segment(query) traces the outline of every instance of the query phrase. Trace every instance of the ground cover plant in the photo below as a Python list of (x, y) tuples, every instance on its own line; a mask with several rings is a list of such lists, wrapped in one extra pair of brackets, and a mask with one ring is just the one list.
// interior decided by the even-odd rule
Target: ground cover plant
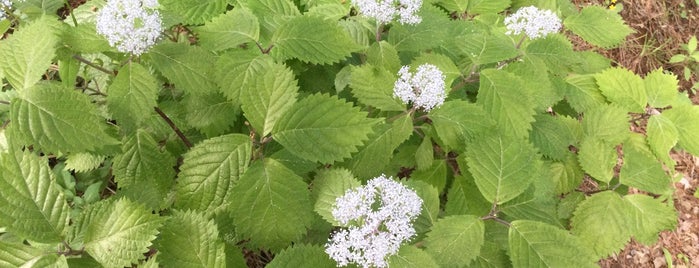
[(0, 49), (0, 75), (4, 82), (0, 98), (0, 262), (3, 266), (104, 267), (144, 266), (241, 267), (247, 266), (296, 267), (360, 266), (365, 267), (596, 267), (599, 260), (619, 252), (631, 240), (653, 245), (661, 231), (674, 229), (678, 218), (672, 203), (676, 161), (669, 154), (671, 150), (699, 154), (699, 109), (679, 87), (677, 77), (660, 69), (635, 74), (593, 50), (574, 51), (571, 37), (603, 50), (621, 46), (631, 31), (612, 4), (577, 7), (568, 1), (472, 1), (210, 0), (203, 1), (147, 0), (68, 2), (48, 0), (3, 1)]

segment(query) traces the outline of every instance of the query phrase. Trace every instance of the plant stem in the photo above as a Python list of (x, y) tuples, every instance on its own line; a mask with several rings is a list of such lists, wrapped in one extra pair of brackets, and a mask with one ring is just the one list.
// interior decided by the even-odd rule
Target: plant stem
[(497, 217), (498, 216), (491, 215), (487, 215), (489, 216), (482, 217), (481, 220), (492, 220), (499, 223), (504, 225), (508, 227), (512, 226), (511, 225), (510, 223)]
[(188, 148), (192, 148), (193, 146), (192, 144), (168, 116), (158, 107), (154, 107), (155, 111), (160, 115), (175, 132), (177, 135), (183, 142)]
[(10, 105), (11, 103), (8, 101), (0, 100), (0, 104)]
[(381, 33), (383, 29), (383, 24), (379, 23), (377, 23), (377, 28), (376, 32), (375, 37), (376, 42), (380, 42), (381, 40)]
[(519, 42), (517, 43), (516, 48), (517, 49), (519, 49), (526, 37), (526, 35), (523, 35)]
[(115, 76), (114, 72), (98, 65), (84, 58), (79, 55), (73, 55), (73, 58), (85, 64), (98, 70), (113, 76), (114, 74)]
[(73, 13), (73, 9), (71, 4), (70, 4), (68, 0), (64, 0), (66, 7), (69, 11), (71, 17), (75, 27), (79, 26), (78, 25), (77, 19), (75, 17)]

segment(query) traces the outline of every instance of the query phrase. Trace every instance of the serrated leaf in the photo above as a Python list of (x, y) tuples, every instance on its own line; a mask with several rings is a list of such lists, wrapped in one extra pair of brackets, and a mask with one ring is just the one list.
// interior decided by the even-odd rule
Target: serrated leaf
[(589, 138), (583, 140), (579, 148), (578, 159), (583, 170), (588, 174), (597, 180), (608, 184), (614, 175), (614, 170), (612, 169), (616, 166), (617, 160), (617, 153), (615, 148), (602, 141), (595, 139)]
[(96, 108), (87, 96), (76, 91), (64, 88), (57, 84), (41, 84), (24, 91), (20, 98), (12, 102), (11, 108), (12, 122), (20, 133), (30, 141), (35, 146), (47, 152), (74, 152), (97, 151), (104, 146), (118, 144), (116, 140), (106, 134), (104, 126)]
[[(41, 249), (23, 244), (18, 244), (2, 241), (0, 241), (0, 266), (7, 267), (20, 267), (23, 265), (28, 264), (35, 261), (39, 258), (44, 254)], [(31, 267), (31, 264), (26, 266)]]
[(480, 105), (464, 101), (456, 100), (452, 101), (447, 101), (442, 105), (431, 111), (428, 115), (432, 123), (437, 134), (447, 150), (463, 150), (465, 143), (475, 138), (478, 134), (495, 128), (495, 123), (486, 113)]
[(554, 162), (550, 164), (549, 168), (553, 179), (556, 183), (556, 194), (564, 194), (572, 191), (576, 189), (583, 181), (584, 173), (578, 162), (577, 157), (573, 154), (569, 154), (563, 161), (559, 162)]
[(366, 58), (367, 63), (377, 67), (381, 67), (391, 73), (397, 73), (400, 68), (401, 68), (401, 64), (398, 53), (392, 45), (386, 41), (382, 40), (382, 41), (373, 43), (367, 50), (366, 54), (367, 60)]
[(455, 176), (451, 186), (448, 191), (447, 200), (444, 210), (446, 215), (461, 215), (465, 214), (478, 215), (487, 215), (492, 207), (493, 204), (483, 198), (469, 173), (465, 169), (461, 175)]
[(383, 170), (389, 163), (392, 157), (395, 149), (412, 135), (413, 131), (413, 124), (411, 116), (407, 115), (399, 118), (391, 124), (381, 124), (376, 127), (372, 135), (369, 136), (369, 139), (350, 160), (346, 161), (346, 165), (358, 178), (366, 178), (375, 177), (381, 174)]
[(564, 88), (553, 84), (552, 78), (555, 79), (557, 78), (551, 77), (549, 68), (545, 65), (544, 61), (536, 57), (528, 57), (520, 61), (510, 63), (503, 69), (522, 78), (523, 86), (526, 92), (535, 103), (535, 110), (538, 112), (546, 111), (550, 107), (552, 107), (564, 98)]
[(438, 0), (440, 1), (436, 1), (436, 4), (444, 8), (449, 11), (459, 13), (464, 13), (468, 7), (469, 1), (459, 0)]
[(444, 15), (442, 10), (432, 6), (424, 5), (418, 14), (422, 17), (422, 22), (414, 25), (406, 24), (393, 24), (388, 34), (387, 41), (394, 46), (397, 51), (420, 51), (436, 47), (441, 45), (441, 41), (447, 38), (447, 32), (444, 26), (449, 23), (448, 17)]
[(252, 83), (255, 74), (260, 74), (261, 70), (270, 69), (275, 64), (271, 57), (267, 55), (260, 55), (258, 52), (242, 51), (234, 51), (224, 54), (216, 61), (214, 71), (214, 79), (220, 90), (229, 100), (239, 104), (243, 88), (249, 87), (248, 83)]
[(593, 75), (573, 75), (566, 78), (567, 88), (566, 98), (568, 102), (577, 112), (582, 113), (593, 110), (597, 107), (606, 103), (606, 99), (597, 86), (596, 81)]
[(395, 74), (391, 73), (385, 69), (368, 64), (365, 64), (359, 67), (352, 68), (350, 82), (350, 86), (352, 89), (352, 93), (361, 103), (372, 106), (384, 111), (402, 111), (406, 109), (404, 104), (393, 95), (394, 84), (396, 80)]
[(246, 170), (250, 160), (252, 145), (249, 137), (241, 134), (229, 134), (205, 140), (195, 146), (185, 154), (176, 185), (176, 199), (174, 207), (181, 209), (193, 209), (212, 213), (219, 209), (232, 197), (231, 193), (235, 184)]
[(216, 225), (213, 220), (209, 220), (204, 214), (187, 210), (188, 211), (181, 211), (175, 210), (169, 218), (160, 229), (160, 236), (156, 243), (156, 247), (159, 253), (159, 263), (164, 266), (173, 267), (186, 265), (188, 267), (200, 267), (204, 268), (213, 267), (220, 268), (225, 267), (225, 259), (224, 244), (218, 236), (219, 233)]
[(392, 267), (415, 268), (435, 268), (439, 267), (436, 261), (426, 252), (414, 246), (410, 245), (406, 245), (401, 247), (397, 254), (390, 256), (388, 260), (388, 266)]
[(676, 105), (671, 109), (664, 111), (663, 115), (667, 117), (676, 127), (678, 134), (678, 144), (684, 149), (694, 155), (699, 155), (699, 106), (687, 105)]
[(181, 43), (165, 43), (154, 47), (149, 51), (148, 55), (156, 69), (162, 73), (165, 77), (177, 87), (190, 94), (198, 94), (210, 92), (215, 90), (216, 86), (213, 81), (212, 76), (214, 72), (213, 66), (211, 63), (216, 61), (215, 56), (209, 52), (201, 48)]
[(469, 171), (473, 174), (475, 182), (483, 196), (490, 202), (500, 204), (508, 201), (523, 193), (534, 179), (534, 177), (539, 175), (539, 169), (542, 165), (538, 160), (538, 156), (534, 147), (524, 139), (506, 136), (496, 135), (495, 136), (485, 137), (469, 144), (468, 149), (464, 155), (467, 161)]
[(71, 27), (67, 25), (64, 25), (60, 34), (60, 41), (62, 41), (65, 46), (69, 47), (72, 51), (82, 53), (95, 53), (113, 50), (106, 39), (106, 38), (97, 33), (95, 23), (93, 22), (81, 22), (75, 27)]
[(434, 159), (434, 153), (432, 141), (431, 137), (427, 136), (422, 140), (415, 154), (415, 158), (417, 166), (416, 167), (417, 170), (423, 170), (427, 169), (432, 166)]
[(274, 258), (266, 267), (271, 268), (300, 267), (332, 268), (337, 266), (336, 262), (329, 258), (322, 246), (316, 245), (298, 244), (285, 249), (278, 254)]
[(536, 121), (532, 125), (532, 129), (529, 136), (534, 146), (538, 148), (542, 154), (556, 160), (564, 160), (570, 153), (569, 146), (576, 144), (576, 140), (572, 131), (564, 121), (559, 117), (555, 117), (547, 115), (538, 115), (534, 117)]
[(629, 135), (629, 116), (625, 110), (615, 105), (602, 105), (604, 106), (599, 106), (595, 109), (586, 112), (582, 124), (583, 133), (587, 137), (602, 140), (612, 145), (618, 144), (624, 141)]
[(526, 50), (526, 56), (541, 59), (552, 73), (560, 73), (567, 74), (566, 70), (578, 64), (575, 60), (572, 42), (565, 37), (565, 36), (557, 34), (552, 34), (545, 37), (532, 40), (530, 44), (527, 45)]
[(504, 10), (510, 6), (511, 0), (469, 0), (468, 3), (468, 10), (467, 10), (469, 14), (481, 14), (494, 13), (498, 13)]
[(297, 102), (292, 108), (279, 119), (273, 131), (273, 138), (294, 154), (311, 161), (325, 163), (331, 163), (349, 157), (351, 153), (356, 152), (358, 147), (366, 140), (371, 132), (371, 128), (378, 120), (366, 118), (366, 113), (362, 112), (351, 104), (337, 98), (319, 94), (315, 94)]
[(623, 107), (626, 111), (631, 112), (641, 113), (645, 111), (645, 107), (648, 101), (646, 93), (644, 81), (639, 76), (628, 70), (621, 68), (611, 68), (595, 75), (595, 78), (602, 94), (606, 96), (609, 101)]
[(321, 170), (315, 178), (313, 182), (312, 195), (315, 201), (314, 210), (325, 220), (335, 226), (340, 226), (339, 222), (332, 216), (332, 211), (337, 199), (346, 193), (349, 190), (361, 186), (361, 184), (354, 176), (351, 172), (345, 169), (331, 169), (329, 170)]
[(243, 7), (247, 8), (253, 12), (259, 19), (261, 28), (261, 38), (265, 41), (270, 39), (275, 32), (277, 32), (279, 28), (291, 18), (300, 15), (298, 8), (294, 2), (290, 0), (238, 0), (237, 2)]
[(42, 16), (42, 17), (28, 25), (22, 27), (6, 39), (0, 42), (0, 69), (2, 69), (5, 77), (15, 90), (25, 90), (36, 84), (51, 64), (56, 52), (56, 45), (58, 42), (57, 31), (59, 26), (55, 20), (48, 16)]
[(440, 193), (444, 191), (447, 183), (447, 162), (443, 159), (438, 159), (431, 162), (426, 169), (416, 170), (411, 174), (410, 178), (427, 183), (432, 186), (436, 188)]
[(666, 116), (662, 114), (652, 115), (648, 120), (646, 131), (647, 141), (650, 148), (655, 155), (669, 167), (674, 168), (675, 162), (669, 155), (670, 150), (676, 145), (679, 139), (679, 133), (673, 122), (669, 120)]
[(323, 18), (335, 21), (339, 20), (348, 15), (350, 11), (350, 6), (344, 3), (338, 3), (331, 1), (326, 2), (328, 3), (319, 3), (318, 5), (314, 5), (307, 10), (306, 15), (323, 17)]
[(579, 237), (585, 248), (590, 248), (594, 251), (597, 258), (603, 258), (620, 250), (630, 238), (632, 231), (628, 216), (634, 213), (631, 209), (628, 203), (623, 200), (618, 194), (612, 191), (606, 191), (592, 195), (586, 200), (580, 203), (574, 213), (571, 223), (572, 227), (571, 231), (575, 236)]
[(664, 171), (662, 166), (657, 159), (630, 146), (624, 146), (623, 150), (624, 154), (624, 162), (619, 175), (620, 183), (645, 191), (657, 194), (664, 194), (671, 190), (672, 181), (670, 176)]
[(121, 199), (96, 207), (97, 209), (86, 224), (84, 232), (84, 247), (86, 252), (104, 266), (113, 267), (120, 267), (129, 266), (144, 258), (143, 254), (147, 252), (152, 240), (155, 239), (162, 221), (160, 217), (144, 207), (127, 199)]
[(226, 133), (235, 123), (240, 113), (240, 109), (239, 104), (226, 98), (219, 92), (210, 92), (210, 93), (199, 95), (185, 95), (183, 101), (186, 107), (187, 112), (185, 118), (187, 123), (197, 129), (208, 137), (212, 137)]
[(235, 8), (225, 14), (217, 16), (211, 21), (200, 27), (192, 29), (198, 36), (198, 40), (201, 46), (210, 50), (219, 51), (236, 47), (241, 44), (253, 41), (259, 41), (260, 26), (257, 18), (250, 10), (243, 8)]
[(416, 192), (423, 201), (421, 211), (419, 215), (413, 223), (416, 233), (422, 234), (430, 230), (430, 229), (434, 224), (436, 222), (440, 212), (439, 208), (440, 204), (439, 193), (438, 189), (427, 183), (415, 180), (405, 181), (406, 186)]
[(359, 48), (345, 31), (336, 22), (313, 16), (299, 16), (291, 19), (280, 27), (276, 31), (272, 39), (275, 46), (272, 51), (272, 55), (281, 60), (296, 58), (304, 62), (308, 62), (314, 64), (329, 64), (337, 62), (350, 56), (350, 53), (355, 51)]
[(223, 13), (226, 9), (228, 1), (224, 0), (160, 0), (160, 4), (166, 12), (171, 12), (183, 19), (184, 24), (202, 24), (210, 20), (219, 14)]
[(281, 64), (274, 64), (253, 74), (247, 88), (242, 88), (241, 99), (242, 109), (246, 117), (254, 128), (259, 132), (261, 136), (265, 136), (271, 132), (275, 124), (284, 113), (288, 111), (295, 103), (299, 88), (293, 72), (288, 68)]
[(85, 172), (93, 170), (99, 167), (103, 163), (107, 156), (102, 156), (89, 153), (75, 153), (67, 156), (66, 164), (65, 169), (70, 170), (77, 172)]
[(138, 63), (130, 62), (120, 69), (116, 77), (109, 86), (109, 94), (107, 97), (107, 104), (112, 115), (120, 125), (129, 126), (132, 128), (138, 127), (153, 112), (153, 108), (157, 106), (158, 88), (157, 82), (150, 72)]
[[(268, 158), (254, 163), (243, 175), (232, 191), (231, 195), (236, 197), (236, 202), (230, 204), (237, 234), (242, 237), (249, 238), (251, 247), (279, 250), (289, 245), (290, 242), (298, 240), (306, 232), (306, 228), (311, 225), (313, 214), (313, 208), (307, 184), (297, 175), (277, 161)], [(294, 197), (293, 201), (289, 201), (289, 197)]]
[(529, 95), (524, 92), (522, 86), (522, 82), (520, 78), (510, 73), (504, 71), (492, 69), (485, 69), (480, 74), (480, 85), (476, 103), (482, 106), (486, 112), (490, 114), (497, 124), (499, 129), (505, 133), (511, 133), (518, 137), (526, 137), (531, 128), (531, 124), (534, 120), (535, 108), (535, 104), (530, 99)]
[(678, 87), (678, 81), (675, 75), (666, 73), (661, 69), (656, 69), (644, 77), (645, 90), (648, 97), (648, 104), (653, 107), (662, 108), (671, 105), (676, 99)]
[(624, 41), (626, 36), (633, 32), (631, 28), (625, 24), (621, 16), (615, 12), (607, 10), (599, 6), (587, 6), (582, 9), (580, 13), (569, 16), (563, 21), (563, 25), (574, 33), (581, 37), (586, 41), (594, 45), (604, 48), (609, 48), (616, 47)]
[(425, 251), (430, 254), (435, 261), (442, 267), (463, 267), (467, 265), (479, 255), (482, 244), (483, 246), (485, 228), (481, 219), (472, 215), (461, 215), (457, 216), (451, 216), (438, 220), (424, 240)]
[(575, 237), (571, 235), (565, 230), (540, 222), (523, 220), (519, 220), (511, 223), (509, 230), (509, 250), (512, 262), (514, 267), (596, 267), (597, 257)]
[(474, 263), (469, 266), (475, 268), (495, 268), (512, 267), (509, 258), (503, 250), (496, 244), (492, 242), (486, 241), (482, 247), (480, 254), (476, 259)]
[(646, 195), (634, 194), (625, 196), (624, 200), (628, 202), (633, 210), (634, 225), (632, 231), (634, 238), (642, 244), (649, 245), (656, 243), (660, 232), (666, 230), (672, 230), (676, 228), (678, 216), (671, 201), (667, 204), (658, 199)]
[(0, 158), (0, 203), (0, 226), (6, 227), (9, 232), (21, 238), (44, 243), (54, 243), (62, 241), (65, 236), (69, 213), (70, 209), (60, 189), (54, 184), (55, 178), (45, 158), (41, 158), (27, 152), (18, 152), (13, 155), (4, 154)]
[(488, 33), (483, 31), (455, 37), (460, 42), (458, 48), (462, 54), (468, 57), (474, 64), (479, 65), (498, 62), (516, 57), (518, 55), (518, 51), (513, 44), (512, 39), (501, 33)]
[(161, 203), (170, 191), (174, 182), (175, 172), (174, 167), (177, 161), (173, 155), (166, 151), (162, 151), (158, 146), (158, 143), (146, 131), (139, 129), (133, 134), (125, 138), (122, 148), (122, 152), (115, 157), (112, 168), (115, 181), (121, 189), (138, 188), (146, 187), (150, 190), (150, 194), (143, 196), (137, 200), (142, 202), (151, 208), (159, 208)]

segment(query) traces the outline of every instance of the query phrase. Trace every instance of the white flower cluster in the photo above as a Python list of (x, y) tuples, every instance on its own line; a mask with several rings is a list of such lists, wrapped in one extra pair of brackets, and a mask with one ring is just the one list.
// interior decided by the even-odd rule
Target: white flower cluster
[(352, 262), (363, 267), (387, 267), (386, 257), (397, 253), (402, 243), (409, 239), (416, 234), (411, 222), (421, 213), (422, 200), (414, 191), (393, 180), (382, 175), (371, 180), (365, 186), (349, 190), (342, 196), (337, 199), (332, 214), (337, 221), (348, 228), (335, 232), (326, 246), (325, 252), (341, 266), (345, 266)]
[(161, 33), (162, 29), (162, 22), (159, 12), (155, 9), (158, 5), (157, 0), (109, 0), (106, 5), (102, 8), (97, 16), (96, 23), (98, 33), (106, 37), (110, 45), (117, 48), (120, 52), (129, 53), (136, 55), (142, 54), (155, 44)]
[(524, 32), (529, 38), (534, 39), (545, 36), (551, 33), (555, 33), (559, 31), (561, 27), (561, 21), (556, 14), (549, 10), (541, 10), (533, 6), (520, 8), (516, 13), (510, 15), (505, 18), (504, 22), (508, 30), (506, 34), (514, 34), (516, 35)]
[(418, 67), (415, 74), (409, 73), (409, 66), (403, 66), (398, 73), (399, 77), (394, 86), (394, 95), (407, 104), (412, 102), (415, 107), (428, 111), (443, 104), (446, 97), (445, 86), (445, 77), (441, 71), (435, 66), (430, 64), (423, 64)]
[[(8, 0), (0, 0), (0, 20), (4, 20), (5, 19), (7, 14), (4, 12), (10, 10), (12, 6), (12, 1)], [(17, 0), (17, 2), (22, 2), (25, 0)]]
[(416, 24), (421, 22), (421, 18), (416, 14), (422, 5), (422, 0), (354, 0), (352, 1), (362, 15), (376, 19), (381, 24), (387, 24), (394, 20), (394, 18), (398, 17), (398, 21), (402, 24)]

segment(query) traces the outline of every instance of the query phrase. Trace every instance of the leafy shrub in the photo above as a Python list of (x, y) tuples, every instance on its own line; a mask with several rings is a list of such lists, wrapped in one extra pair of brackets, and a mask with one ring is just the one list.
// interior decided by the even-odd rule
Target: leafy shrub
[[(677, 89), (677, 78), (658, 69), (642, 76), (612, 65), (609, 59), (592, 51), (575, 51), (568, 38), (576, 35), (595, 46), (610, 48), (620, 45), (631, 31), (615, 12), (595, 5), (578, 10), (568, 1), (480, 0), (431, 0), (414, 10), (414, 3), (394, 6), (401, 15), (370, 19), (371, 12), (341, 0), (200, 0), (122, 1), (136, 8), (146, 8), (130, 31), (112, 32), (119, 24), (97, 26), (106, 1), (90, 0), (59, 21), (54, 13), (64, 5), (61, 0), (28, 0), (4, 7), (7, 17), (0, 25), (11, 30), (0, 43), (0, 76), (7, 82), (0, 93), (0, 228), (0, 266), (151, 267), (238, 267), (247, 265), (243, 253), (267, 252), (275, 255), (269, 267), (333, 267), (337, 264), (325, 253), (330, 238), (343, 224), (333, 217), (337, 199), (375, 177), (396, 177), (422, 199), (420, 216), (409, 216), (415, 234), (385, 261), (392, 267), (595, 267), (596, 261), (619, 251), (632, 238), (644, 244), (654, 243), (660, 231), (675, 228), (677, 216), (672, 203), (674, 167), (671, 149), (699, 155), (699, 108)], [(137, 31), (160, 23), (165, 33), (153, 44), (153, 31)], [(515, 17), (505, 18), (519, 10), (528, 10)]]

